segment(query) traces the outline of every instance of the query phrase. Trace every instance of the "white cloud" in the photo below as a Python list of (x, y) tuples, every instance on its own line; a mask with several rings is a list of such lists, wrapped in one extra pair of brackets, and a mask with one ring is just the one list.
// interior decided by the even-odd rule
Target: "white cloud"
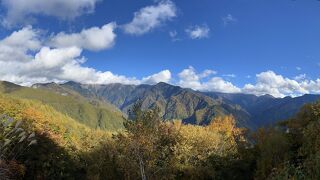
[(216, 74), (216, 71), (210, 70), (206, 70), (203, 72), (199, 74), (197, 74), (194, 68), (190, 66), (189, 68), (185, 69), (181, 72), (178, 75), (179, 79), (178, 85), (179, 85), (186, 88), (190, 88), (195, 90), (204, 91), (224, 92), (227, 93), (236, 93), (241, 91), (240, 89), (235, 86), (230, 82), (223, 80), (223, 78), (219, 77), (213, 77), (206, 81), (203, 81), (204, 78), (208, 78), (211, 74), (212, 75)]
[(53, 82), (62, 82), (71, 80), (83, 83), (108, 84), (109, 83), (137, 84), (146, 83), (153, 84), (161, 81), (165, 82), (169, 82), (171, 77), (170, 71), (166, 70), (162, 71), (159, 73), (146, 77), (140, 80), (134, 77), (130, 77), (114, 74), (109, 71), (99, 71), (89, 67), (84, 67), (85, 58), (81, 56), (82, 50), (80, 47), (73, 46), (69, 47), (63, 47), (57, 48), (45, 46), (39, 33), (40, 31), (31, 28), (31, 27), (27, 27), (12, 33), (12, 34), (0, 41), (0, 80), (4, 80), (23, 85), (31, 85), (35, 83)]
[(168, 70), (164, 70), (156, 74), (146, 77), (142, 79), (142, 83), (151, 84), (155, 84), (161, 82), (166, 82), (166, 83), (170, 81), (171, 79), (171, 72)]
[(318, 79), (314, 81), (312, 80), (308, 80), (304, 79), (304, 75), (294, 78), (297, 80), (286, 78), (280, 75), (278, 75), (272, 71), (267, 71), (256, 75), (257, 79), (257, 81), (255, 85), (250, 84), (246, 84), (242, 90), (245, 93), (260, 95), (268, 94), (272, 95), (276, 97), (283, 97), (288, 95), (292, 96), (296, 96), (304, 94), (313, 93), (319, 93), (320, 91), (320, 79)]
[(164, 1), (160, 1), (157, 5), (148, 6), (141, 9), (137, 12), (135, 12), (133, 20), (130, 23), (123, 25), (123, 29), (125, 33), (129, 34), (140, 35), (144, 34), (158, 27), (175, 17), (176, 17), (176, 7), (174, 3), (172, 1), (168, 0), (162, 0)]
[(294, 77), (295, 80), (298, 81), (302, 81), (307, 79), (307, 75), (305, 74), (299, 74), (299, 75)]
[(193, 39), (197, 39), (208, 38), (209, 36), (210, 28), (206, 25), (201, 25), (203, 26), (195, 25), (197, 26), (192, 26), (186, 29), (185, 31), (190, 38)]
[(235, 78), (237, 76), (234, 74), (225, 74), (222, 76), (230, 78)]
[(300, 86), (308, 91), (308, 93), (317, 94), (319, 94), (320, 92), (320, 79), (315, 79), (317, 80), (306, 80), (300, 83)]
[(68, 47), (75, 46), (81, 48), (90, 50), (97, 51), (105, 49), (112, 47), (115, 43), (116, 34), (114, 32), (116, 25), (115, 23), (110, 23), (100, 27), (102, 28), (96, 27), (90, 27), (92, 28), (82, 30), (80, 33), (75, 33), (67, 34), (63, 32), (58, 33), (58, 34), (51, 38), (50, 42), (49, 43), (55, 47)]
[(300, 67), (296, 67), (296, 70), (301, 71), (303, 69)]
[(231, 93), (240, 93), (241, 91), (241, 89), (237, 87), (230, 82), (224, 80), (223, 78), (219, 77), (213, 77), (208, 81), (204, 83), (203, 84), (203, 90), (206, 91), (218, 92)]
[[(254, 94), (259, 96), (262, 95), (269, 94), (276, 97), (293, 96), (297, 96), (310, 93), (320, 93), (320, 79), (312, 80), (308, 80), (305, 74), (301, 74), (293, 79), (286, 78), (271, 71), (262, 72), (256, 75), (257, 80), (255, 84), (246, 84), (241, 88), (234, 85), (231, 82), (227, 81), (221, 77), (210, 77), (213, 73), (207, 76), (202, 76), (203, 73), (197, 74), (193, 67), (189, 67), (178, 74), (179, 80), (178, 85), (186, 88), (190, 88), (195, 90), (204, 91), (222, 92), (229, 93), (241, 93)], [(207, 81), (204, 77), (210, 78)]]
[(226, 15), (228, 16), (222, 17), (222, 19), (224, 26), (228, 26), (227, 25), (232, 23), (237, 22), (237, 19), (235, 18), (230, 14)]
[[(34, 83), (53, 82), (62, 82), (71, 80), (83, 83), (108, 84), (111, 83), (136, 84), (146, 83), (149, 84), (155, 84), (159, 82), (171, 82), (171, 72), (168, 70), (164, 70), (158, 73), (139, 79), (115, 74), (109, 71), (101, 71), (85, 66), (84, 63), (87, 60), (82, 55), (82, 50), (87, 47), (71, 43), (68, 47), (54, 47), (46, 45), (43, 39), (46, 39), (40, 31), (31, 27), (25, 27), (18, 31), (14, 31), (11, 35), (0, 40), (0, 80), (5, 80), (24, 85), (30, 85)], [(197, 74), (195, 69), (191, 66), (178, 74), (179, 78), (177, 84), (183, 87), (203, 91), (211, 91), (231, 93), (248, 93), (258, 95), (270, 94), (276, 97), (281, 97), (289, 95), (296, 96), (308, 93), (320, 93), (320, 79), (312, 80), (308, 79), (305, 74), (300, 74), (292, 79), (284, 77), (271, 71), (262, 72), (256, 75), (256, 84), (247, 84), (242, 88), (237, 87), (230, 82), (222, 78), (217, 76), (217, 72), (212, 70), (206, 70)]]
[(183, 87), (187, 88), (191, 88), (197, 90), (201, 90), (202, 88), (202, 86), (200, 80), (201, 79), (199, 74), (197, 74), (194, 68), (190, 66), (189, 68), (185, 69), (181, 72), (178, 75), (178, 76), (180, 79), (178, 84)]
[(101, 0), (2, 0), (1, 2), (2, 6), (6, 8), (6, 14), (4, 18), (2, 23), (7, 26), (12, 26), (12, 25), (29, 23), (34, 21), (33, 15), (43, 15), (57, 17), (61, 19), (72, 19), (83, 14), (90, 13), (94, 11), (96, 3)]
[(9, 36), (0, 41), (0, 59), (3, 61), (11, 61), (15, 60), (24, 61), (28, 59), (29, 59), (29, 54), (28, 56), (27, 51), (35, 51), (41, 48), (40, 32), (36, 30), (34, 30), (29, 26), (17, 31), (15, 31)]
[(25, 65), (31, 65), (30, 68), (34, 68), (39, 67), (39, 70), (44, 69), (51, 69), (55, 68), (60, 67), (73, 61), (78, 57), (81, 55), (81, 49), (74, 47), (55, 49), (51, 49), (48, 47), (43, 47), (35, 56), (33, 61), (30, 61), (33, 63), (29, 63)]
[(200, 74), (199, 75), (200, 78), (205, 78), (211, 75), (217, 74), (217, 72), (216, 71), (207, 69), (208, 70), (205, 70)]

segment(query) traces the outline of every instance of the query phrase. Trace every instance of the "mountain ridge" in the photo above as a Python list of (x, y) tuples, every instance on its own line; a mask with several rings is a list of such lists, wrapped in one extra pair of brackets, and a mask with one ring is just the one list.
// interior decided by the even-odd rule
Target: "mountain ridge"
[[(226, 114), (232, 114), (239, 117), (237, 118), (244, 123), (249, 123), (254, 129), (257, 127), (273, 124), (281, 120), (286, 119), (294, 115), (304, 104), (316, 101), (320, 99), (320, 95), (307, 94), (299, 97), (292, 97), (288, 96), (283, 98), (277, 98), (267, 94), (266, 95), (258, 96), (252, 94), (234, 93), (205, 92), (195, 91), (191, 89), (183, 88), (162, 82), (154, 85), (124, 85), (119, 83), (103, 85), (86, 85), (90, 91), (90, 86), (94, 86), (99, 90), (95, 92), (99, 96), (103, 97), (111, 103), (115, 105), (124, 112), (128, 110), (131, 104), (141, 98), (145, 103), (145, 107), (150, 107), (150, 104), (155, 104), (168, 107), (172, 106), (173, 109), (179, 109), (179, 106), (174, 106), (174, 98), (180, 97), (180, 102), (183, 102), (187, 104), (192, 102), (185, 102), (185, 100), (193, 98), (187, 96), (187, 94), (191, 94), (196, 97), (201, 97), (201, 99), (205, 99), (205, 102), (209, 102), (208, 106), (213, 105), (218, 105), (223, 108), (218, 111), (223, 115)], [(187, 113), (189, 117), (183, 117), (186, 123), (201, 124), (201, 122), (205, 124), (210, 122), (209, 119), (213, 116), (206, 116), (210, 110), (206, 110), (205, 112), (197, 111), (194, 113)], [(167, 118), (182, 118), (177, 115), (173, 115), (170, 110), (163, 114)], [(159, 101), (159, 95), (163, 96), (163, 98), (169, 100), (168, 102)], [(206, 117), (196, 118), (197, 115)], [(199, 102), (198, 107), (202, 105)], [(201, 121), (197, 121), (197, 119), (201, 119)]]
[(67, 82), (60, 85), (66, 88), (69, 88), (87, 97), (103, 97), (105, 100), (118, 107), (122, 112), (127, 113), (137, 101), (142, 101), (142, 107), (146, 109), (151, 108), (156, 106), (160, 108), (162, 117), (167, 120), (180, 119), (187, 123), (202, 125), (209, 124), (214, 117), (233, 114), (239, 120), (238, 123), (242, 126), (254, 126), (247, 121), (249, 118), (247, 113), (230, 104), (226, 104), (223, 102), (217, 101), (201, 93), (188, 89), (183, 88), (165, 83), (159, 83), (155, 85), (125, 85), (117, 83), (104, 85), (92, 84), (83, 84), (72, 82)]
[[(239, 126), (246, 127), (250, 129), (255, 129), (262, 126), (271, 125), (281, 120), (286, 119), (292, 116), (306, 103), (314, 102), (320, 98), (320, 95), (305, 95), (297, 97), (291, 97), (277, 98), (270, 95), (257, 96), (250, 94), (235, 93), (205, 92), (195, 91), (191, 89), (181, 87), (162, 82), (152, 85), (143, 84), (141, 85), (129, 85), (117, 83), (107, 84), (83, 84), (72, 81), (54, 85), (64, 89), (76, 92), (89, 99), (98, 99), (119, 108), (125, 115), (137, 101), (142, 101), (142, 107), (146, 109), (151, 108), (156, 106), (160, 108), (161, 114), (166, 120), (181, 119), (185, 123), (201, 125), (209, 124), (216, 116), (232, 115), (236, 118)], [(50, 90), (50, 83), (48, 84), (36, 84), (32, 87), (39, 86)]]

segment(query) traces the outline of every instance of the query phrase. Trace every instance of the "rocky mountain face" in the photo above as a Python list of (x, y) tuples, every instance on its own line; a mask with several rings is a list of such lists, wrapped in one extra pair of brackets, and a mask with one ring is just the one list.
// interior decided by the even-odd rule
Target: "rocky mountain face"
[(239, 107), (229, 103), (211, 98), (202, 93), (198, 92), (192, 90), (170, 85), (165, 83), (159, 83), (155, 85), (140, 85), (136, 86), (132, 85), (115, 84), (101, 85), (84, 85), (73, 82), (70, 82), (60, 85), (64, 87), (71, 89), (80, 93), (88, 98), (93, 97), (100, 97), (121, 109), (125, 114), (136, 102), (141, 101), (143, 108), (151, 108), (156, 106), (159, 108), (164, 119), (171, 120), (176, 119), (180, 119), (187, 123), (202, 125), (208, 124), (214, 117), (232, 114), (237, 118), (239, 126), (249, 127), (254, 126), (248, 120), (250, 119), (250, 115)]

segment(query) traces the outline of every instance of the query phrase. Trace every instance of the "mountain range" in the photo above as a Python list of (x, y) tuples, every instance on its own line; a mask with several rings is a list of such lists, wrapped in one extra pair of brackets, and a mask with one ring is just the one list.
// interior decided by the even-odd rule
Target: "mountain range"
[(236, 94), (212, 92), (202, 92), (171, 85), (166, 83), (159, 83), (155, 85), (135, 85), (113, 84), (100, 85), (98, 84), (82, 84), (72, 81), (60, 84), (55, 83), (35, 84), (30, 87), (25, 87), (4, 81), (0, 83), (0, 93), (19, 98), (39, 101), (44, 104), (52, 106), (56, 110), (92, 128), (96, 128), (108, 130), (115, 130), (123, 128), (123, 122), (127, 116), (128, 112), (136, 102), (141, 101), (143, 109), (151, 108), (157, 106), (160, 110), (161, 116), (167, 120), (182, 120), (183, 122), (198, 125), (208, 125), (215, 117), (229, 115), (233, 115), (237, 121), (238, 127), (245, 127), (254, 130), (260, 127), (271, 125), (281, 120), (287, 119), (294, 115), (304, 104), (314, 102), (320, 99), (320, 95), (313, 95), (309, 94), (298, 97), (292, 97), (276, 98), (270, 95), (258, 96), (247, 94)]
[(313, 95), (309, 94), (298, 97), (294, 97), (276, 98), (270, 95), (258, 96), (247, 94), (235, 94), (212, 92), (201, 92), (175, 86), (165, 83), (159, 83), (155, 85), (135, 85), (113, 84), (100, 85), (98, 84), (82, 84), (75, 82), (67, 82), (62, 84), (48, 83), (50, 84), (36, 84), (32, 86), (34, 88), (63, 93), (77, 93), (84, 97), (90, 101), (95, 100), (107, 104), (111, 107), (116, 106), (125, 116), (130, 108), (138, 101), (142, 101), (142, 107), (145, 108), (159, 107), (162, 117), (167, 120), (172, 120), (177, 119), (181, 120), (185, 123), (200, 125), (205, 125), (210, 123), (216, 116), (232, 115), (236, 118), (238, 126), (253, 129), (263, 126), (272, 125), (278, 121), (286, 119), (294, 115), (304, 104), (316, 101), (320, 99), (320, 95)]

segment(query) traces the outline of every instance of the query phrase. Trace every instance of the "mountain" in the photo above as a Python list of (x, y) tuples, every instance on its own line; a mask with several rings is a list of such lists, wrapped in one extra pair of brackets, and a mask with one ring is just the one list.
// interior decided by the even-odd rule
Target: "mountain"
[(54, 83), (50, 83), (42, 85), (37, 85), (32, 86), (32, 88), (20, 86), (12, 83), (2, 81), (4, 82), (0, 82), (0, 93), (9, 96), (24, 99), (36, 100), (41, 102), (52, 107), (57, 111), (66, 115), (76, 120), (81, 123), (93, 128), (99, 128), (109, 130), (116, 130), (123, 127), (123, 114), (116, 108), (114, 106), (95, 98), (88, 99), (84, 97), (77, 92), (69, 89), (64, 88), (59, 85)]
[(82, 95), (88, 98), (93, 98), (100, 97), (118, 107), (122, 112), (127, 113), (130, 108), (137, 102), (140, 100), (143, 108), (150, 108), (156, 106), (160, 108), (163, 118), (169, 120), (176, 119), (180, 119), (187, 123), (202, 125), (208, 124), (214, 117), (233, 114), (236, 117), (238, 125), (244, 127), (255, 127), (249, 120), (251, 115), (249, 114), (238, 106), (208, 97), (202, 93), (194, 91), (190, 89), (186, 89), (164, 83), (159, 83), (155, 85), (140, 85), (136, 86), (134, 85), (112, 84), (103, 85), (89, 84), (81, 84), (74, 82), (68, 82), (60, 86), (79, 92)]
[(262, 126), (273, 124), (278, 121), (287, 119), (295, 115), (304, 104), (315, 102), (320, 99), (320, 95), (315, 95), (309, 94), (294, 98), (290, 97), (280, 98), (276, 98), (270, 95), (258, 96), (247, 94), (231, 94), (225, 93), (207, 92), (203, 93), (213, 98), (220, 98), (231, 103), (236, 104), (240, 106), (251, 115), (251, 121), (259, 127)]
[(81, 84), (74, 82), (68, 82), (60, 86), (74, 90), (87, 97), (98, 97), (102, 98), (121, 109), (125, 114), (136, 101), (141, 100), (144, 108), (149, 108), (157, 105), (161, 110), (162, 114), (165, 119), (182, 119), (185, 123), (200, 124), (207, 124), (211, 121), (213, 117), (222, 115), (231, 114), (235, 116), (240, 126), (248, 127), (252, 129), (263, 126), (273, 124), (278, 121), (286, 119), (295, 115), (304, 104), (314, 102), (320, 99), (320, 95), (307, 95), (293, 98), (289, 97), (281, 98), (276, 98), (270, 95), (259, 96), (248, 94), (237, 94), (210, 92), (204, 92), (194, 91), (190, 89), (186, 89), (164, 83), (159, 83), (155, 85), (137, 85), (109, 84), (105, 85)]
[[(320, 97), (319, 95), (307, 95), (293, 98), (289, 97), (281, 98), (276, 98), (270, 95), (258, 96), (247, 94), (237, 94), (210, 92), (201, 92), (183, 88), (165, 83), (159, 83), (155, 85), (126, 85), (117, 83), (101, 85), (99, 84), (82, 84), (70, 81), (62, 84), (49, 83), (45, 84), (34, 84), (33, 88), (54, 92), (55, 94), (66, 95), (73, 97), (78, 100), (89, 102), (91, 104), (102, 105), (108, 109), (117, 112), (116, 108), (120, 109), (125, 115), (137, 101), (142, 101), (142, 107), (146, 109), (157, 106), (160, 109), (162, 117), (167, 120), (180, 119), (185, 123), (201, 125), (209, 124), (214, 117), (228, 115), (232, 114), (237, 120), (238, 126), (254, 129), (263, 126), (269, 125), (293, 116), (304, 104), (317, 101)], [(76, 112), (72, 115), (78, 119), (83, 119), (84, 114), (80, 115)], [(94, 120), (94, 117), (89, 118)]]

